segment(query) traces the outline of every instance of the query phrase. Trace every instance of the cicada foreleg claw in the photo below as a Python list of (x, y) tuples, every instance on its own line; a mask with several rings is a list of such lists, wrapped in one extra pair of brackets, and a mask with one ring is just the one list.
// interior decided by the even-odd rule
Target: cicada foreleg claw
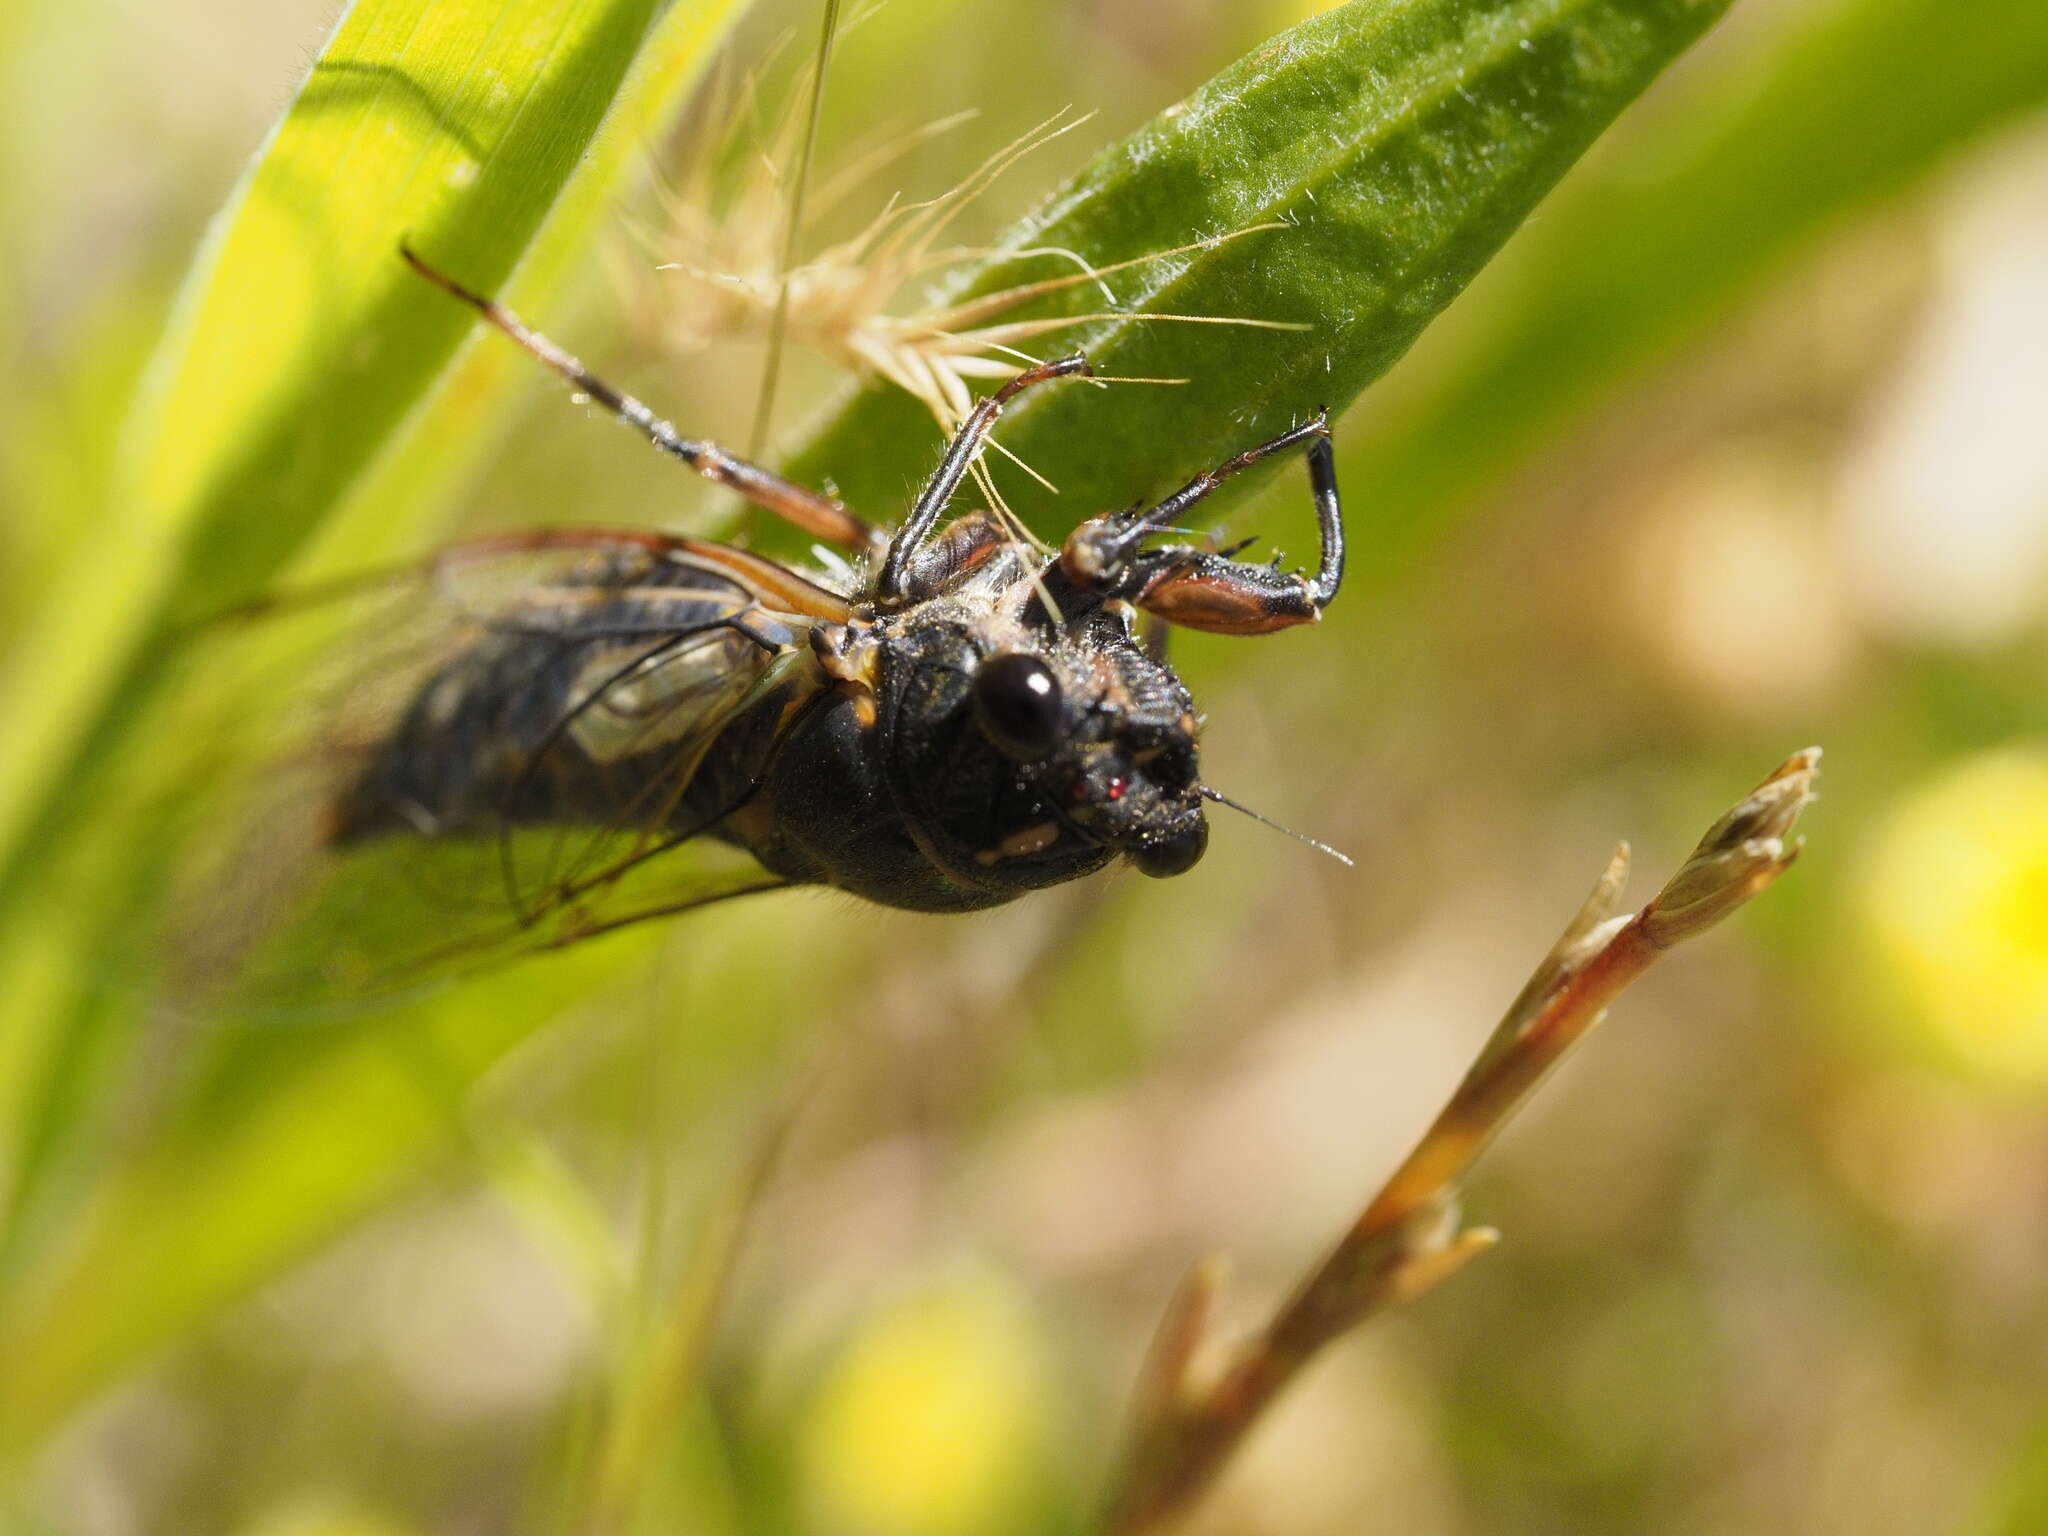
[[(1068, 580), (1105, 598), (1120, 598), (1170, 623), (1221, 634), (1253, 635), (1316, 621), (1340, 588), (1344, 559), (1342, 516), (1326, 412), (1319, 411), (1310, 421), (1225, 461), (1149, 508), (1107, 514), (1080, 525), (1064, 542), (1060, 564)], [(1304, 441), (1321, 545), (1319, 566), (1313, 575), (1233, 559), (1242, 545), (1221, 552), (1179, 544), (1148, 547), (1148, 539), (1177, 526), (1187, 511), (1237, 471)]]

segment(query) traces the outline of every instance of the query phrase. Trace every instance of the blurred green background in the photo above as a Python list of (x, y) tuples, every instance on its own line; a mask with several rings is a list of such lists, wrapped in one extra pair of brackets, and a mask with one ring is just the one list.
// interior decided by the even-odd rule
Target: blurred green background
[[(2048, 819), (2048, 23), (2035, 0), (1955, 11), (1930, 0), (1745, 0), (1613, 129), (1421, 343), (1339, 425), (1356, 575), (1328, 625), (1263, 641), (1187, 644), (1212, 782), (1359, 858), (1349, 872), (1241, 819), (1219, 822), (1206, 863), (1172, 883), (1116, 874), (963, 920), (880, 912), (823, 892), (752, 898), (376, 1017), (266, 1032), (192, 1020), (165, 998), (168, 873), (236, 807), (224, 719), (241, 705), (230, 661), (149, 701), (8, 893), (0, 976), (0, 1528), (38, 1533), (808, 1532), (911, 1536), (1084, 1530), (1150, 1324), (1190, 1260), (1230, 1253), (1235, 1321), (1254, 1321), (1329, 1240), (1427, 1120), (1621, 835), (1650, 889), (1719, 811), (1794, 746), (1829, 749), (1807, 860), (1754, 908), (1650, 976), (1481, 1166), (1467, 1209), (1507, 1241), (1441, 1291), (1334, 1350), (1258, 1435), (1194, 1524), (1212, 1532), (2042, 1532), (2048, 1522)], [(0, 695), (26, 719), (153, 588), (161, 531), (118, 480), (122, 424), (195, 246), (336, 19), (330, 0), (15, 0), (0, 19)], [(959, 217), (961, 242), (987, 241), (1067, 174), (1311, 6), (891, 0), (835, 49), (818, 171), (966, 108), (977, 118), (917, 140), (806, 238), (856, 229), (891, 191), (932, 197), (1063, 106), (1097, 115), (1025, 159)], [(653, 319), (691, 300), (636, 233), (666, 227), (648, 166), (679, 182), (711, 139), (758, 156), (813, 48), (814, 9), (768, 0), (702, 26), (607, 134), (518, 278), (543, 325), (702, 434), (746, 440), (763, 347), (716, 324), (687, 351)], [(305, 577), (466, 530), (583, 519), (713, 528), (724, 509), (507, 357), (481, 350), (287, 575)], [(1291, 474), (1221, 508), (1228, 526), (1303, 550), (1310, 530)], [(792, 452), (839, 376), (797, 352), (775, 415)]]

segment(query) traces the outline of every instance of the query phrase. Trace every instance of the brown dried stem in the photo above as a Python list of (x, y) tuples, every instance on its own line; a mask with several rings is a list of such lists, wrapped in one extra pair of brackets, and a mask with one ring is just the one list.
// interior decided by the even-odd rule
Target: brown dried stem
[(1265, 1326), (1239, 1347), (1220, 1373), (1198, 1380), (1195, 1369), (1217, 1301), (1221, 1272), (1212, 1261), (1191, 1274), (1167, 1312), (1136, 1392), (1134, 1437), (1104, 1527), (1118, 1536), (1163, 1529), (1188, 1512), (1268, 1405), (1322, 1347), (1382, 1309), (1413, 1299), (1433, 1288), (1497, 1238), (1490, 1229), (1460, 1226), (1459, 1186), (1473, 1162), (1556, 1063), (1599, 1021), (1612, 1001), (1666, 951), (1720, 921), (1775, 880), (1800, 852), (1789, 831), (1811, 796), (1821, 751), (1813, 747), (1792, 756), (1711, 828), (1685, 864), (1646, 906), (1629, 918), (1614, 916), (1630, 864), (1627, 845), (1620, 846), (1585, 903), (1514, 1002), (1437, 1118), (1350, 1229)]

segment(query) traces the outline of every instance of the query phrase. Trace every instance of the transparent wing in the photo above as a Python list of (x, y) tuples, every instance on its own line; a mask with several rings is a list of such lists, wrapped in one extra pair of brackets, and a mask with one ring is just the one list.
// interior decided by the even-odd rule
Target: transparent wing
[(528, 535), (456, 547), (432, 563), (347, 599), (338, 661), (310, 681), (275, 757), (210, 909), (229, 911), (209, 990), (235, 1010), (320, 1009), (398, 995), (525, 953), (562, 947), (633, 922), (780, 883), (742, 853), (704, 835), (749, 798), (774, 741), (819, 688), (807, 638), (812, 626), (844, 616), (844, 601), (783, 568), (722, 546), (642, 535), (576, 531)]
[(313, 1021), (404, 1001), (520, 958), (559, 949), (641, 922), (783, 884), (739, 851), (711, 842), (680, 844), (655, 858), (634, 861), (591, 881), (579, 897), (552, 900), (520, 914), (486, 895), (499, 877), (496, 852), (489, 844), (448, 839), (401, 850), (392, 845), (346, 851), (318, 861), (314, 878), (291, 894), (290, 912), (258, 934), (211, 996), (213, 1006), (232, 1015), (292, 1022)]

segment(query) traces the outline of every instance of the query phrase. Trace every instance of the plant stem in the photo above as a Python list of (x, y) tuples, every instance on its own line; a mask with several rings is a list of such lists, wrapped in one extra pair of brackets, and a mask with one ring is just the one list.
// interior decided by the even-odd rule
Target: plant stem
[(1268, 1406), (1323, 1346), (1377, 1312), (1430, 1291), (1497, 1239), (1489, 1228), (1460, 1228), (1458, 1190), (1471, 1165), (1559, 1060), (1598, 1023), (1615, 998), (1672, 947), (1712, 926), (1775, 880), (1800, 852), (1786, 837), (1810, 797), (1820, 754), (1817, 748), (1796, 753), (1711, 828), (1691, 856), (1652, 901), (1627, 920), (1612, 917), (1628, 872), (1629, 850), (1622, 844), (1574, 919), (1532, 976), (1438, 1116), (1355, 1222), (1266, 1325), (1206, 1385), (1191, 1378), (1220, 1289), (1220, 1269), (1212, 1262), (1193, 1272), (1167, 1311), (1137, 1391), (1135, 1439), (1104, 1526), (1118, 1536), (1161, 1529), (1188, 1512)]

